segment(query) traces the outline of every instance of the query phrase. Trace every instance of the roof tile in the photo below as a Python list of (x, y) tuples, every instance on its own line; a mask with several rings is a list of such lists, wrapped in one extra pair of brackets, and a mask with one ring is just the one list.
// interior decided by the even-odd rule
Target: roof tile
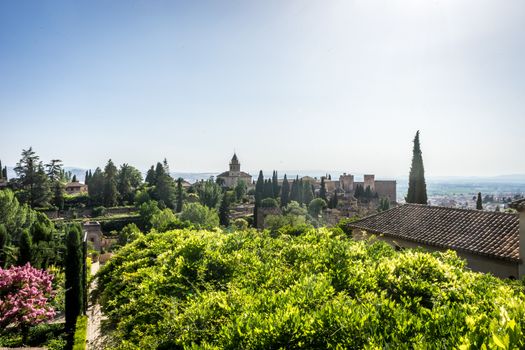
[(517, 214), (513, 214), (475, 210), (451, 208), (413, 204), (405, 204), (349, 224), (349, 227), (387, 236), (395, 237), (433, 246), (449, 248), (511, 261), (519, 261), (519, 218)]

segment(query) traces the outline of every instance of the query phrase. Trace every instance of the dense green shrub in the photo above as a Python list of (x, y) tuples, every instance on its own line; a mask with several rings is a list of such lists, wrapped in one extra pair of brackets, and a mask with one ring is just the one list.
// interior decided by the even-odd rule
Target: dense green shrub
[(92, 214), (90, 214), (94, 217), (105, 216), (107, 212), (107, 209), (103, 206), (98, 206), (92, 209)]
[(101, 228), (104, 233), (108, 233), (112, 231), (121, 231), (125, 227), (130, 224), (135, 224), (140, 228), (144, 228), (143, 222), (140, 217), (136, 216), (131, 216), (127, 217), (123, 217), (115, 219), (101, 220), (100, 221)]
[(350, 240), (341, 230), (309, 229), (300, 236), (282, 235), (272, 239), (268, 233), (254, 231), (220, 232), (181, 230), (146, 235), (123, 247), (100, 271), (98, 292), (103, 310), (108, 317), (113, 330), (110, 335), (114, 347), (120, 349), (167, 349), (190, 348), (221, 349), (252, 349), (307, 348), (311, 349), (402, 348), (460, 348), (465, 349), (486, 347), (525, 348), (525, 298), (522, 287), (487, 275), (468, 271), (454, 252), (432, 253), (410, 250), (397, 252), (385, 243)]
[(73, 341), (73, 350), (84, 350), (86, 349), (87, 339), (87, 326), (88, 320), (87, 316), (79, 316), (77, 319), (75, 327), (75, 331)]
[(12, 328), (8, 331), (0, 335), (0, 347), (16, 347), (31, 346), (35, 347), (40, 346), (44, 346), (51, 350), (60, 350), (65, 349), (66, 341), (66, 333), (64, 333), (64, 323), (59, 323), (47, 324), (45, 323), (29, 328), (27, 338), (24, 341), (22, 333), (18, 329)]

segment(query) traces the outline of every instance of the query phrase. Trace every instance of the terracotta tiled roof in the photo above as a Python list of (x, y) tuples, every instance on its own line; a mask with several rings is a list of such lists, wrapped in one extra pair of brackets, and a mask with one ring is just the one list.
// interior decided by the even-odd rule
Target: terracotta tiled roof
[[(218, 175), (216, 176), (218, 177), (229, 177), (231, 172), (227, 171), (222, 173)], [(251, 177), (251, 175), (245, 172), (240, 172), (240, 177)]]
[(349, 224), (350, 228), (359, 229), (372, 233), (408, 240), (422, 244), (451, 249), (512, 261), (519, 261), (519, 218), (517, 214), (511, 214), (503, 213), (412, 204), (405, 204)]
[(66, 184), (66, 187), (82, 187), (86, 185), (84, 184), (82, 184), (78, 182), (71, 182)]

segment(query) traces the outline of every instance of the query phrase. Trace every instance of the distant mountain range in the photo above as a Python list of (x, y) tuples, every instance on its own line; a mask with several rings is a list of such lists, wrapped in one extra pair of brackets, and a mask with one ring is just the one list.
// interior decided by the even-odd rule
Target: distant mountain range
[[(485, 177), (479, 176), (427, 176), (427, 183), (450, 183), (463, 184), (498, 183), (521, 184), (525, 184), (525, 174), (514, 174), (510, 175), (505, 175)], [(339, 171), (305, 170), (278, 170), (279, 178), (287, 174), (288, 179), (305, 176), (315, 177), (319, 178), (327, 174), (331, 175), (333, 179), (338, 179), (343, 172)], [(192, 183), (201, 180), (205, 180), (217, 176), (220, 172), (171, 172), (172, 177), (177, 178), (181, 177)], [(77, 176), (78, 180), (82, 182), (84, 179), (86, 169), (75, 167), (65, 167), (64, 169)], [(408, 176), (396, 177), (380, 176), (376, 174), (376, 179), (395, 179), (400, 184), (408, 181)], [(9, 178), (17, 177), (12, 167), (7, 167)], [(357, 180), (362, 179), (363, 174), (353, 173)], [(259, 171), (250, 172), (255, 180)], [(271, 171), (264, 172), (265, 177), (271, 177)], [(143, 174), (145, 177), (145, 170)]]

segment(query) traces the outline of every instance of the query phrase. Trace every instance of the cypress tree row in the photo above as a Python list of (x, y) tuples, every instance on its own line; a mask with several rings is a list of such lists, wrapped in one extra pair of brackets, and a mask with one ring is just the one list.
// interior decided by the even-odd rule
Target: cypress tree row
[(76, 320), (81, 313), (83, 302), (83, 287), (82, 282), (83, 260), (83, 254), (81, 242), (81, 228), (77, 225), (73, 225), (68, 228), (66, 234), (65, 278), (65, 307), (66, 329), (69, 332), (73, 331), (75, 326)]
[(476, 209), (479, 210), (483, 210), (483, 206), (482, 201), (481, 192), (478, 192), (477, 198)]
[(284, 207), (288, 205), (289, 201), (290, 187), (287, 178), (286, 173), (282, 184), (281, 193), (281, 207)]
[(412, 163), (409, 176), (409, 184), (408, 193), (406, 199), (406, 203), (427, 204), (428, 201), (426, 189), (426, 184), (424, 174), (424, 168), (421, 149), (420, 147), (419, 132), (418, 130), (414, 139), (413, 154)]
[(263, 195), (262, 199), (270, 198), (274, 198), (273, 186), (271, 178), (267, 180), (265, 180), (264, 183)]

